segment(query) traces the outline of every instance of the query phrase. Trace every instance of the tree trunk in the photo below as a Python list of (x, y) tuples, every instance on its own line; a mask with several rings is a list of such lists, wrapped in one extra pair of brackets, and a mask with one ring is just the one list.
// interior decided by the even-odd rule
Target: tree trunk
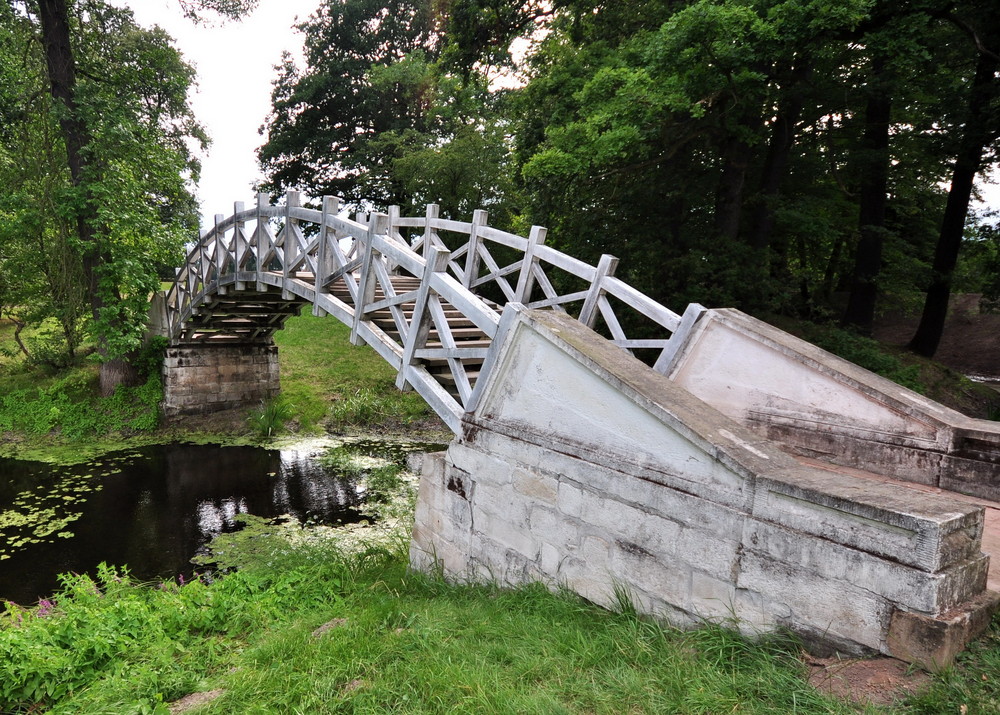
[(716, 232), (720, 237), (732, 242), (737, 240), (739, 232), (746, 176), (752, 149), (746, 142), (733, 138), (728, 141), (724, 152), (722, 172), (717, 189), (714, 220)]
[(851, 290), (842, 323), (856, 328), (863, 334), (871, 336), (873, 327), (878, 291), (878, 279), (881, 271), (887, 201), (889, 157), (889, 127), (891, 107), (891, 98), (886, 76), (885, 57), (877, 56), (872, 59), (872, 75), (867, 103), (862, 148), (859, 224), (860, 239), (856, 250)]
[[(103, 258), (94, 228), (96, 217), (92, 201), (83, 177), (85, 165), (84, 150), (90, 140), (89, 131), (80, 118), (75, 96), (76, 82), (75, 68), (66, 0), (38, 0), (38, 7), (51, 96), (64, 108), (60, 118), (60, 126), (67, 152), (67, 162), (73, 186), (83, 193), (76, 217), (77, 234), (82, 248), (81, 260), (93, 319), (97, 321), (105, 305), (99, 289), (98, 269)], [(101, 380), (102, 394), (111, 394), (116, 386), (121, 383), (117, 381), (125, 372), (113, 366), (106, 360), (101, 364)], [(98, 353), (106, 358), (107, 352), (105, 336), (98, 334)]]
[(991, 126), (989, 114), (990, 104), (1000, 88), (996, 75), (999, 65), (996, 56), (982, 52), (979, 56), (972, 86), (970, 90), (968, 114), (956, 162), (934, 257), (932, 280), (927, 292), (921, 320), (909, 346), (911, 350), (926, 357), (933, 357), (939, 345), (948, 311), (953, 273), (957, 262), (975, 178), (982, 165), (985, 147), (994, 137), (995, 127)]
[(795, 139), (795, 129), (803, 110), (803, 88), (813, 72), (810, 59), (803, 59), (789, 72), (789, 79), (776, 119), (772, 125), (771, 136), (760, 182), (759, 203), (755, 207), (749, 244), (762, 252), (769, 247), (775, 220), (774, 201), (780, 193), (781, 186), (787, 173), (790, 155)]

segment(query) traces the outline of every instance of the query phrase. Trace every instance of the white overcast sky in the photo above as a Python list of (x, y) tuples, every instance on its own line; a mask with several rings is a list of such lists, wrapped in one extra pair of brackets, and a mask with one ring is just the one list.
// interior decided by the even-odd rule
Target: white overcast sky
[(261, 0), (257, 9), (243, 21), (220, 24), (196, 25), (182, 15), (176, 0), (114, 0), (116, 4), (131, 7), (140, 26), (158, 25), (174, 37), (176, 46), (198, 71), (198, 85), (190, 99), (195, 116), (206, 128), (213, 142), (203, 157), (203, 170), (197, 193), (201, 203), (203, 228), (210, 226), (215, 213), (231, 215), (235, 201), (243, 201), (249, 205), (253, 200), (252, 184), (262, 176), (257, 165), (255, 151), (264, 141), (258, 131), (269, 111), (271, 84), (283, 51), (287, 50), (299, 57), (302, 47), (302, 35), (292, 29), (295, 23), (308, 19), (321, 0)]
[[(201, 203), (203, 228), (211, 226), (213, 214), (231, 215), (234, 201), (253, 202), (252, 184), (262, 177), (257, 166), (255, 150), (264, 142), (258, 131), (269, 111), (271, 84), (282, 52), (287, 50), (300, 57), (303, 36), (292, 29), (294, 24), (307, 20), (321, 0), (261, 0), (257, 9), (242, 21), (223, 24), (196, 25), (183, 17), (176, 0), (112, 0), (117, 4), (131, 7), (139, 24), (145, 26), (159, 25), (174, 37), (176, 45), (198, 72), (198, 86), (190, 99), (196, 117), (206, 128), (213, 142), (203, 158), (203, 170), (197, 193)], [(989, 205), (1000, 209), (1000, 185), (983, 186)]]

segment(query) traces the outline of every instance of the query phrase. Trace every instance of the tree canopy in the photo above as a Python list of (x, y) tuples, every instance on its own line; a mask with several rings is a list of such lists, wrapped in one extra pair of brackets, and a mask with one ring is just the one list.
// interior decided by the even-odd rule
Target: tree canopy
[(72, 359), (87, 333), (94, 338), (105, 364), (119, 361), (140, 346), (151, 292), (159, 288), (157, 267), (176, 265), (184, 242), (196, 227), (196, 204), (190, 190), (200, 168), (195, 153), (207, 139), (188, 107), (187, 94), (195, 75), (163, 30), (138, 27), (129, 11), (94, 0), (4, 3), (0, 8), (0, 64), (4, 77), (0, 110), (3, 115), (3, 143), (0, 151), (0, 286), (0, 308), (20, 325), (58, 325), (57, 340), (22, 347), (37, 360), (56, 362)]
[[(472, 185), (489, 185), (503, 200), (480, 191), (482, 204), (503, 203), (502, 219), (517, 227), (537, 222), (549, 226), (551, 240), (587, 260), (607, 251), (620, 257), (632, 283), (671, 305), (692, 301), (841, 321), (866, 334), (879, 308), (926, 306), (912, 349), (930, 355), (936, 347), (963, 243), (981, 241), (980, 218), (969, 211), (974, 179), (996, 166), (1000, 131), (998, 6), (985, 0), (901, 2), (897, 0), (583, 0), (453, 0), (447, 3), (415, 0), (399, 18), (431, 18), (418, 48), (410, 19), (408, 41), (392, 45), (393, 23), (377, 15), (377, 4), (328, 0), (303, 28), (308, 52), (304, 69), (288, 60), (274, 86), (275, 107), (260, 156), (273, 188), (299, 185), (314, 193), (335, 193), (377, 205), (434, 200), (466, 212)], [(360, 54), (351, 40), (329, 34), (349, 12), (361, 13), (380, 49), (378, 56)], [(517, 66), (522, 82), (514, 88), (498, 89), (494, 71)], [(391, 104), (392, 91), (425, 101)], [(518, 40), (529, 47), (516, 62), (510, 50)], [(374, 109), (395, 106), (394, 125)], [(349, 82), (350, 92), (315, 92)], [(461, 122), (441, 121), (443, 108)]]

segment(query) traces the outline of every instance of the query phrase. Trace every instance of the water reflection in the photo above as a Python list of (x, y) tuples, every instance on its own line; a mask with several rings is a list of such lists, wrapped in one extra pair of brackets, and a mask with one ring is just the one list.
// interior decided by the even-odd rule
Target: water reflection
[[(309, 452), (265, 450), (260, 448), (173, 444), (149, 447), (105, 457), (96, 464), (55, 469), (35, 463), (0, 459), (0, 515), (16, 504), (54, 503), (55, 516), (68, 519), (61, 536), (54, 532), (16, 549), (7, 548), (0, 566), (0, 598), (30, 604), (57, 588), (56, 574), (64, 572), (93, 572), (98, 563), (127, 564), (132, 574), (140, 580), (158, 580), (192, 572), (189, 560), (212, 536), (237, 528), (236, 515), (247, 513), (270, 518), (288, 513), (300, 520), (332, 524), (359, 520), (360, 496), (352, 480), (321, 468)], [(26, 538), (29, 528), (0, 521), (0, 538), (8, 547)], [(86, 487), (69, 489), (64, 485), (82, 483)]]

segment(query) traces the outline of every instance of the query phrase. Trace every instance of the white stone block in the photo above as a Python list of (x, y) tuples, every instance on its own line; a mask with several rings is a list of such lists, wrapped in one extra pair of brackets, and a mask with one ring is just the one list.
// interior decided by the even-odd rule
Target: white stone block
[(512, 470), (512, 484), (515, 491), (531, 499), (553, 505), (557, 502), (558, 492), (558, 479), (544, 472), (517, 467)]
[(824, 578), (811, 571), (775, 561), (751, 552), (743, 554), (737, 587), (763, 594), (768, 601), (781, 604), (791, 612), (783, 624), (836, 641), (852, 642), (882, 652), (893, 605), (886, 599), (846, 582)]

